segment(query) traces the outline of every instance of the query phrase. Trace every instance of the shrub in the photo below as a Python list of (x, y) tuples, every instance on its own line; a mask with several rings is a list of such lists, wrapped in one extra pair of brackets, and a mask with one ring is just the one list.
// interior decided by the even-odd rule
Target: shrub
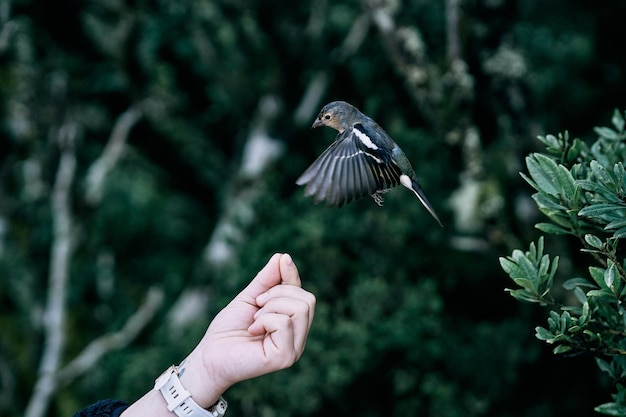
[(544, 235), (532, 243), (527, 251), (515, 249), (509, 257), (500, 258), (501, 267), (518, 287), (506, 290), (517, 299), (524, 302), (537, 303), (549, 309), (546, 327), (536, 327), (536, 337), (551, 345), (555, 354), (571, 354), (587, 353), (594, 357), (599, 368), (610, 376), (616, 385), (612, 402), (600, 405), (594, 410), (607, 415), (626, 415), (626, 310), (623, 303), (626, 298), (626, 274), (621, 240), (626, 237), (626, 172), (624, 166), (626, 154), (625, 117), (617, 110), (613, 114), (611, 127), (595, 127), (598, 139), (590, 146), (579, 139), (571, 140), (567, 132), (557, 136), (549, 135), (538, 138), (546, 147), (545, 152), (530, 154), (526, 159), (528, 174), (521, 175), (537, 192), (532, 196), (540, 211), (550, 220), (536, 224), (536, 228), (546, 234), (571, 236), (577, 249), (589, 256), (580, 258), (584, 264), (584, 276), (569, 277), (559, 286), (555, 280), (559, 265), (559, 257), (545, 253)]

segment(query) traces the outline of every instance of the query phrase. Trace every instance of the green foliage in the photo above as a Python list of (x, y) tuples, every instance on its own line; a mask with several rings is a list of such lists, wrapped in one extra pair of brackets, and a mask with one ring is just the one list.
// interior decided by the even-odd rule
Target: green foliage
[(501, 267), (519, 288), (506, 290), (519, 301), (532, 302), (551, 307), (546, 327), (536, 327), (536, 338), (552, 345), (554, 354), (574, 354), (586, 352), (595, 356), (599, 368), (608, 374), (615, 383), (617, 392), (614, 396), (614, 402), (597, 406), (596, 411), (609, 415), (626, 415), (626, 310), (623, 305), (626, 298), (626, 270), (622, 240), (626, 235), (626, 172), (623, 165), (626, 160), (626, 136), (624, 115), (615, 109), (611, 120), (612, 127), (596, 127), (597, 140), (590, 146), (578, 139), (571, 140), (566, 132), (557, 136), (550, 135), (539, 138), (546, 147), (546, 152), (531, 154), (526, 160), (529, 176), (521, 174), (536, 191), (533, 198), (541, 211), (552, 222), (536, 224), (537, 229), (549, 234), (575, 236), (579, 251), (586, 254), (587, 275), (572, 277), (562, 283), (565, 294), (557, 288), (555, 282), (559, 257), (550, 258), (544, 251), (544, 238), (540, 237), (536, 243), (531, 243), (528, 251), (514, 250), (511, 256), (500, 259)]
[(537, 245), (531, 243), (529, 252), (524, 253), (519, 250), (515, 250), (510, 258), (500, 258), (500, 264), (503, 269), (521, 289), (513, 290), (508, 290), (512, 296), (521, 301), (536, 302), (547, 304), (553, 301), (548, 298), (558, 266), (558, 256), (551, 260), (548, 254), (543, 254), (544, 244), (543, 238), (540, 238)]

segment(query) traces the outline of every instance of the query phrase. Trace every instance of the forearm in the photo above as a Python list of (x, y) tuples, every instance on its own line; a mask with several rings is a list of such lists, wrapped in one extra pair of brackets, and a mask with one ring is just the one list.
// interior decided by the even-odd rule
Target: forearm
[[(184, 360), (177, 368), (179, 373), (178, 377), (182, 385), (191, 395), (191, 399), (197, 403), (201, 408), (208, 409), (216, 403), (227, 387), (214, 381), (206, 375), (202, 364), (192, 358), (190, 357)], [(123, 412), (122, 417), (145, 416), (147, 415), (159, 417), (170, 417), (176, 415), (169, 411), (167, 407), (167, 403), (162, 394), (159, 390), (152, 389)]]
[(175, 415), (167, 409), (167, 405), (160, 392), (152, 390), (135, 402), (121, 414), (121, 417), (143, 416), (164, 417), (170, 417)]

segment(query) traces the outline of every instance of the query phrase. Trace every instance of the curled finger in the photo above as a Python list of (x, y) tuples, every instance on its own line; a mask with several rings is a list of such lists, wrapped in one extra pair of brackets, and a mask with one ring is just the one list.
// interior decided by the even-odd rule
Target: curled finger
[(264, 335), (262, 342), (264, 354), (269, 367), (272, 370), (282, 369), (290, 366), (300, 357), (301, 351), (296, 349), (294, 345), (295, 336), (293, 323), (290, 317), (284, 314), (270, 313), (266, 313), (258, 317), (248, 329), (249, 333), (257, 336)]

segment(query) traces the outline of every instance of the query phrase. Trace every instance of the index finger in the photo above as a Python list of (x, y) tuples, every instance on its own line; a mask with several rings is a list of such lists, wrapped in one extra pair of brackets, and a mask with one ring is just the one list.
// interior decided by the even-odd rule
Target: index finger
[(301, 281), (297, 267), (289, 254), (286, 253), (281, 255), (279, 262), (279, 267), (281, 279), (281, 284), (294, 285), (300, 287), (302, 286)]

